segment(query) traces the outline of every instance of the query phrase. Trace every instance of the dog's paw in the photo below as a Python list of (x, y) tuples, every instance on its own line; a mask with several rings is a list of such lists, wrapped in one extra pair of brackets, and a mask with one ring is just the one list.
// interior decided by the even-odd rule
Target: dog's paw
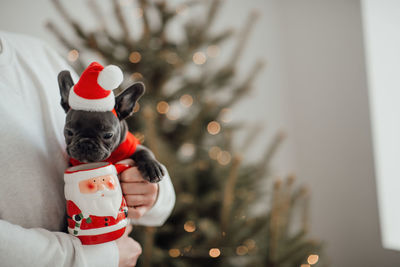
[(164, 177), (165, 173), (161, 165), (158, 161), (154, 160), (144, 160), (146, 161), (141, 161), (136, 163), (138, 168), (142, 175), (144, 179), (152, 183), (156, 183), (160, 181)]

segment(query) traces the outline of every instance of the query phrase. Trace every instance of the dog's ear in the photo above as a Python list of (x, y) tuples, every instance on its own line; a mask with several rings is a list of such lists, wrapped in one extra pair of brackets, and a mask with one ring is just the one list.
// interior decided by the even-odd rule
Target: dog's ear
[(66, 71), (61, 71), (58, 75), (58, 81), (61, 98), (61, 102), (60, 103), (62, 107), (65, 111), (67, 113), (70, 108), (68, 101), (69, 93), (71, 88), (74, 84), (71, 75), (69, 71), (65, 70)]
[(115, 99), (115, 109), (119, 119), (122, 120), (128, 117), (133, 111), (135, 105), (139, 98), (144, 94), (145, 88), (143, 83), (139, 82), (137, 82), (128, 88), (118, 95)]

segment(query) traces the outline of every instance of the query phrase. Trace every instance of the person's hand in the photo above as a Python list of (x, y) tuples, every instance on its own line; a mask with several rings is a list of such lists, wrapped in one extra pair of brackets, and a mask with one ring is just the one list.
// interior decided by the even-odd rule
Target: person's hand
[[(144, 180), (140, 172), (137, 167), (132, 167), (122, 172), (121, 177), (121, 187), (127, 203), (128, 209), (128, 218), (138, 219), (143, 216), (146, 212), (152, 208), (156, 201), (158, 193), (158, 184), (147, 182), (149, 181)], [(133, 165), (133, 161), (131, 161), (131, 165)]]
[(117, 245), (119, 252), (119, 267), (130, 267), (135, 266), (138, 258), (141, 254), (142, 253), (142, 249), (139, 243), (137, 242), (132, 238), (128, 236), (129, 234), (132, 230), (132, 225), (129, 224), (126, 229), (124, 234), (120, 238), (115, 241)]

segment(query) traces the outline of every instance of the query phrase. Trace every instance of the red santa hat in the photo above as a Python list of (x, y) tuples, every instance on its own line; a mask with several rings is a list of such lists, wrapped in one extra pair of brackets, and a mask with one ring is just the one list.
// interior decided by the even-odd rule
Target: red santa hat
[(117, 88), (123, 82), (123, 74), (120, 68), (114, 65), (103, 66), (97, 62), (93, 62), (85, 69), (77, 83), (70, 89), (69, 98), (69, 104), (71, 108), (75, 110), (94, 111), (100, 111), (102, 112), (114, 110), (115, 98), (112, 90)]

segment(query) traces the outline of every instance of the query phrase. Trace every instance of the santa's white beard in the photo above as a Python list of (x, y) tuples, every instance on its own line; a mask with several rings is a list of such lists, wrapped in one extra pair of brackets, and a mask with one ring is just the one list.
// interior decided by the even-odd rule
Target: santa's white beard
[(66, 186), (65, 190), (65, 195), (67, 199), (73, 201), (78, 207), (81, 211), (84, 217), (86, 218), (90, 215), (101, 216), (111, 216), (115, 218), (117, 217), (122, 200), (122, 193), (119, 184), (116, 185), (114, 190), (108, 190), (108, 189), (91, 194), (82, 194), (79, 190), (78, 184)]

